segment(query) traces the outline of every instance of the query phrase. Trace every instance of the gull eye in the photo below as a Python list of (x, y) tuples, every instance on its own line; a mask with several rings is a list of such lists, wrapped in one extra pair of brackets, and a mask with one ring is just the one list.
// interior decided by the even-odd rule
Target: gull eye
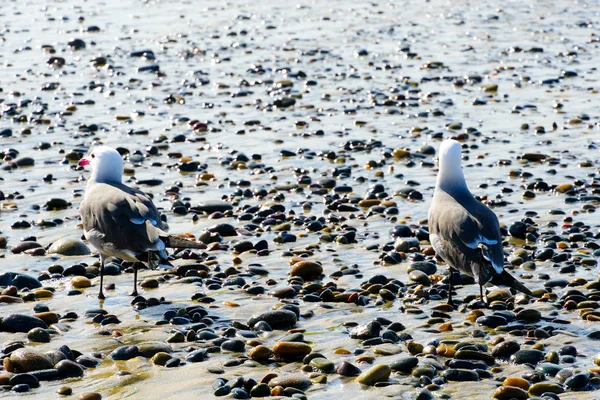
[(96, 157), (95, 154), (91, 154), (91, 157), (94, 158)]

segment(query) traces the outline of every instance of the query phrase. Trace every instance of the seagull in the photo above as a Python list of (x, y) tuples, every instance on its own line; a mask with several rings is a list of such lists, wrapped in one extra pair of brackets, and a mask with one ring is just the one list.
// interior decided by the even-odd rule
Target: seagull
[(105, 146), (97, 146), (87, 156), (80, 159), (79, 166), (90, 166), (92, 172), (87, 184), (84, 196), (79, 208), (85, 237), (100, 254), (100, 284), (99, 299), (104, 299), (103, 288), (103, 276), (105, 263), (108, 258), (113, 257), (134, 263), (134, 288), (131, 296), (137, 296), (137, 263), (147, 263), (150, 267), (156, 254), (165, 261), (167, 256), (166, 247), (191, 248), (205, 248), (205, 244), (179, 238), (166, 233), (168, 226), (162, 219), (157, 209), (148, 195), (138, 189), (130, 187), (122, 183), (122, 176), (124, 168), (123, 160), (118, 150)]
[(430, 241), (435, 251), (448, 265), (450, 269), (448, 304), (452, 305), (452, 277), (455, 269), (475, 278), (480, 287), (480, 299), (484, 300), (483, 285), (489, 282), (506, 285), (531, 296), (532, 292), (504, 269), (504, 257), (501, 232), (497, 216), (490, 209), (475, 198), (467, 187), (461, 166), (461, 146), (456, 140), (448, 139), (441, 143), (439, 154), (439, 169), (433, 199), (429, 209), (428, 220), (430, 235)]

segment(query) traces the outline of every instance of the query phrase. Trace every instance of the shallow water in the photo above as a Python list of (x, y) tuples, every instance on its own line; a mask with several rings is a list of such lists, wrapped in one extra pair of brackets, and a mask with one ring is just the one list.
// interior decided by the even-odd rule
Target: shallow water
[[(435, 182), (435, 156), (417, 154), (422, 145), (440, 146), (435, 133), (448, 137), (475, 127), (466, 143), (474, 145), (464, 163), (468, 185), (476, 195), (507, 202), (493, 209), (506, 227), (532, 210), (540, 227), (552, 221), (560, 227), (565, 216), (547, 213), (558, 208), (598, 232), (598, 216), (582, 208), (597, 201), (566, 203), (564, 194), (537, 191), (535, 199), (523, 200), (524, 187), (538, 178), (551, 185), (591, 180), (599, 171), (597, 79), (598, 40), (592, 25), (600, 10), (592, 3), (520, 2), (408, 1), (401, 4), (364, 2), (285, 2), (268, 3), (206, 1), (202, 2), (112, 0), (81, 5), (74, 2), (7, 2), (0, 10), (4, 28), (0, 33), (0, 129), (12, 128), (13, 136), (0, 138), (0, 149), (13, 148), (36, 161), (34, 167), (1, 171), (0, 190), (6, 194), (19, 192), (24, 198), (2, 202), (0, 229), (11, 247), (29, 235), (45, 246), (62, 237), (80, 237), (77, 208), (89, 173), (64, 160), (64, 153), (101, 143), (142, 151), (163, 134), (159, 154), (127, 165), (139, 180), (155, 178), (165, 182), (157, 187), (142, 186), (169, 217), (170, 232), (198, 234), (216, 222), (203, 217), (196, 222), (170, 212), (171, 199), (164, 191), (175, 182), (181, 182), (180, 196), (193, 205), (234, 193), (240, 180), (249, 180), (253, 191), (296, 182), (300, 175), (331, 177), (336, 167), (352, 165), (352, 177), (336, 180), (353, 188), (352, 196), (363, 196), (373, 183), (382, 183), (391, 195), (413, 183), (425, 201), (392, 196), (400, 211), (397, 222), (379, 215), (345, 222), (358, 228), (358, 246), (319, 243), (318, 235), (294, 227), (298, 242), (279, 246), (272, 241), (278, 232), (262, 232), (272, 251), (268, 257), (242, 254), (243, 264), (262, 263), (281, 288), (287, 283), (288, 261), (281, 252), (319, 244), (314, 259), (324, 262), (326, 276), (346, 265), (357, 264), (363, 277), (343, 276), (337, 285), (350, 288), (380, 272), (407, 282), (406, 263), (385, 267), (378, 263), (379, 252), (366, 251), (366, 246), (394, 241), (387, 232), (400, 221), (416, 225), (426, 217)], [(166, 370), (139, 359), (115, 363), (109, 361), (68, 384), (77, 393), (94, 390), (109, 398), (181, 398), (193, 398), (207, 393), (216, 376), (205, 372), (208, 365), (219, 366), (232, 356), (218, 353), (207, 362)], [(330, 310), (304, 302), (301, 310), (314, 310), (315, 317), (300, 322), (315, 347), (336, 363), (344, 358), (331, 352), (338, 347), (353, 349), (358, 345), (339, 324), (349, 321), (368, 322), (376, 316), (403, 321), (416, 340), (424, 344), (437, 335), (420, 330), (421, 322), (399, 314), (397, 303), (388, 308), (339, 305)], [(96, 285), (77, 298), (65, 297), (68, 280), (49, 283), (58, 290), (48, 304), (54, 312), (74, 311), (82, 317), (41, 349), (67, 344), (80, 351), (109, 351), (119, 343), (82, 318), (85, 310), (97, 307)], [(168, 338), (169, 328), (152, 326), (164, 310), (134, 311), (129, 304), (130, 275), (106, 278), (116, 284), (103, 306), (121, 319), (122, 343)], [(269, 295), (254, 299), (240, 290), (216, 292), (213, 313), (226, 320), (246, 321), (249, 315), (279, 303)], [(52, 264), (91, 263), (95, 258), (15, 255), (1, 249), (0, 271), (25, 271), (35, 276)], [(577, 367), (591, 367), (596, 344), (580, 335), (598, 328), (573, 313), (560, 311), (574, 337), (553, 336), (548, 343), (574, 342), (581, 354)], [(284, 191), (286, 209), (303, 215), (303, 203), (312, 203), (308, 215), (323, 216), (327, 205), (306, 187), (302, 192)], [(312, 385), (309, 398), (355, 397), (358, 384), (334, 377), (328, 385)], [(144, 295), (168, 298), (176, 305), (189, 305), (198, 287), (170, 282)], [(174, 167), (180, 158), (168, 158), (168, 153), (177, 153), (203, 163), (214, 179), (196, 187), (196, 175), (181, 173)], [(261, 163), (274, 169), (268, 174), (253, 174), (251, 169), (234, 169), (222, 160), (237, 153), (262, 155)], [(495, 383), (486, 381), (470, 386), (466, 395), (458, 384), (442, 387), (453, 398), (489, 398)], [(284, 364), (279, 367), (234, 367), (223, 376), (261, 377), (270, 369), (280, 372), (296, 370), (300, 364)], [(360, 391), (361, 398), (405, 398), (412, 390), (391, 386)], [(14, 222), (56, 219), (65, 220), (59, 228), (10, 229)], [(344, 143), (354, 140), (382, 141), (383, 147), (365, 151), (344, 151)], [(54, 197), (66, 198), (73, 206), (61, 212), (33, 208)], [(551, 262), (537, 262), (538, 269), (526, 285), (541, 288), (538, 272), (559, 276)], [(561, 161), (557, 164), (522, 162), (519, 156), (528, 152), (543, 153)], [(267, 106), (280, 96), (296, 97), (295, 107), (269, 110)], [(15, 122), (5, 109), (28, 99), (32, 104), (17, 108), (30, 122)], [(26, 397), (49, 396), (63, 381), (43, 384)], [(398, 148), (409, 149), (413, 160), (384, 158), (382, 152)], [(598, 279), (595, 268), (581, 268), (564, 278)], [(181, 117), (208, 122), (209, 132), (194, 132)], [(231, 252), (214, 252), (222, 270), (233, 264)], [(155, 61), (130, 57), (131, 50), (153, 50)], [(86, 48), (75, 52), (66, 45), (73, 37), (85, 40)], [(4, 306), (2, 312), (29, 312), (28, 304)], [(164, 76), (136, 70), (157, 63)], [(262, 205), (264, 200), (240, 197), (239, 205)], [(46, 65), (51, 56), (66, 60), (60, 69)], [(449, 332), (452, 338), (468, 336), (469, 326)], [(108, 66), (95, 68), (89, 60), (106, 56)], [(543, 83), (560, 76), (562, 71), (574, 71), (579, 76)], [(25, 335), (0, 333), (2, 343)], [(589, 393), (569, 394), (563, 398), (595, 398)], [(514, 169), (532, 174), (528, 177), (509, 177)], [(220, 220), (242, 228), (245, 222), (227, 218)], [(34, 150), (40, 141), (53, 144), (48, 150)], [(476, 293), (476, 286), (464, 286), (459, 294)], [(93, 124), (100, 128), (93, 134), (80, 128)], [(263, 340), (270, 343), (285, 333), (276, 332)], [(56, 90), (41, 90), (46, 84), (58, 82)], [(297, 153), (295, 157), (281, 157), (282, 149)], [(447, 125), (461, 122), (463, 129), (449, 130)], [(334, 161), (318, 155), (336, 151)], [(51, 184), (41, 180), (49, 172), (55, 179)], [(115, 376), (120, 369), (130, 370), (133, 375)], [(364, 168), (371, 160), (382, 164), (375, 168)], [(242, 307), (226, 307), (225, 300), (239, 303)], [(85, 32), (89, 26), (99, 26), (100, 32)], [(183, 133), (186, 142), (170, 141)], [(498, 84), (497, 91), (483, 91), (492, 84)], [(577, 122), (572, 119), (585, 114), (590, 118)], [(540, 302), (540, 311), (554, 309)], [(536, 133), (535, 126), (545, 127), (545, 133)], [(379, 356), (377, 363), (395, 358)], [(511, 165), (499, 165), (499, 160), (510, 160)], [(146, 129), (148, 134), (127, 134)], [(172, 95), (176, 104), (164, 103)], [(146, 270), (141, 277), (158, 274)], [(50, 44), (55, 55), (43, 49)], [(29, 127), (30, 135), (19, 133)], [(475, 99), (487, 104), (473, 105)]]

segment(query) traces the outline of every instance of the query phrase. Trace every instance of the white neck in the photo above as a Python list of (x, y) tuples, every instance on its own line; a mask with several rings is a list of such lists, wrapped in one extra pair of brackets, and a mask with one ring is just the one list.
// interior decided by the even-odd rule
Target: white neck
[(445, 140), (440, 148), (439, 165), (439, 170), (436, 183), (436, 187), (444, 189), (464, 189), (468, 190), (466, 184), (461, 165), (461, 154), (460, 145), (458, 142), (451, 140)]

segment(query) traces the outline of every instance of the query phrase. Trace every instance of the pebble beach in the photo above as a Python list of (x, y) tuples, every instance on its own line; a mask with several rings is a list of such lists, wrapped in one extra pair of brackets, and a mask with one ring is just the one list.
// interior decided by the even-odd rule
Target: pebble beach
[[(314, 399), (594, 399), (600, 397), (600, 218), (600, 134), (598, 5), (593, 3), (428, 1), (384, 2), (257, 2), (107, 0), (97, 3), (31, 1), (5, 3), (0, 9), (0, 387), (0, 398), (121, 399), (273, 398)], [(124, 183), (148, 193), (168, 223), (170, 234), (205, 244), (201, 248), (169, 251), (170, 269), (140, 269), (138, 297), (129, 297), (133, 284), (133, 264), (114, 259), (105, 266), (105, 301), (99, 300), (99, 257), (83, 236), (79, 208), (90, 172), (77, 164), (94, 145), (114, 146), (125, 159)], [(462, 143), (463, 169), (469, 190), (498, 215), (504, 239), (505, 269), (533, 292), (533, 297), (492, 286), (487, 287), (488, 305), (479, 300), (479, 287), (471, 276), (454, 274), (456, 308), (447, 305), (449, 270), (430, 244), (427, 217), (435, 186), (439, 145), (449, 137)]]

